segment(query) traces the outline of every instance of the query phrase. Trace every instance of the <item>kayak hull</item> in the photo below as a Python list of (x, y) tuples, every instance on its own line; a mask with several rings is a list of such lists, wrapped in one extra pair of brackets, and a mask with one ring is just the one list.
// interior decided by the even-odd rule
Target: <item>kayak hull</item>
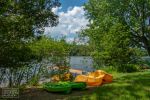
[(56, 83), (46, 83), (43, 85), (43, 89), (44, 89), (50, 92), (57, 92), (70, 93), (72, 89), (81, 89), (82, 90), (86, 88), (86, 83), (82, 82), (60, 82)]
[(66, 85), (54, 83), (47, 83), (43, 85), (43, 88), (48, 91), (51, 92), (59, 92), (70, 93), (71, 91), (71, 86), (66, 84)]
[(69, 84), (71, 85), (72, 89), (86, 89), (86, 83), (84, 82), (70, 82)]

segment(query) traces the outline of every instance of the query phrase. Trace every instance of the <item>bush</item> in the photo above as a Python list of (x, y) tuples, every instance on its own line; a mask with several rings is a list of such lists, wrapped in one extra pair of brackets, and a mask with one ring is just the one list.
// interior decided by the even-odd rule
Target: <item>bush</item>
[(118, 72), (130, 72), (128, 73), (132, 72), (136, 72), (140, 70), (140, 66), (139, 65), (131, 64), (124, 64), (126, 65), (119, 66), (117, 69)]
[(97, 67), (97, 69), (103, 70), (109, 73), (118, 72), (122, 72), (126, 73), (127, 71), (127, 73), (136, 72), (141, 70), (141, 66), (133, 64), (123, 64), (125, 65), (122, 65), (118, 66), (120, 65), (109, 66), (101, 67)]
[(113, 66), (106, 66), (104, 67), (99, 67), (101, 71), (102, 70), (103, 70), (109, 73), (117, 72), (117, 69)]
[(143, 66), (144, 68), (142, 69), (150, 69), (150, 61), (145, 61)]

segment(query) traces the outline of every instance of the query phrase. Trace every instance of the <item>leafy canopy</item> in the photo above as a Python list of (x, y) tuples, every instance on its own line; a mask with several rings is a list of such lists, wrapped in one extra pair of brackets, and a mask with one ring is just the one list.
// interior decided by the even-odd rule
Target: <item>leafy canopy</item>
[(44, 31), (44, 27), (49, 26), (53, 26), (57, 25), (58, 21), (58, 16), (54, 14), (51, 10), (53, 7), (60, 6), (59, 0), (0, 0), (0, 67), (19, 67), (33, 60), (32, 49), (27, 45), (30, 43), (34, 41), (36, 37), (40, 37), (40, 36)]
[[(89, 27), (88, 29), (84, 30), (83, 29), (82, 35), (84, 36), (88, 36), (89, 38), (89, 43), (94, 49), (93, 53), (92, 54), (97, 66), (98, 65), (102, 66), (109, 65), (122, 65), (130, 63), (135, 63), (138, 56), (140, 53), (138, 46), (140, 48), (144, 45), (146, 45), (141, 38), (146, 37), (149, 41), (148, 37), (149, 38), (146, 34), (148, 34), (146, 30), (147, 29), (147, 26), (145, 25), (145, 21), (148, 16), (149, 3), (150, 3), (148, 0), (126, 0), (128, 1), (120, 0), (89, 0), (85, 5), (85, 10), (87, 11), (86, 15), (90, 22)], [(136, 6), (139, 10), (140, 15), (138, 17), (135, 8)], [(138, 25), (138, 27), (139, 31), (135, 32), (131, 31), (137, 29), (136, 25)], [(141, 34), (141, 36), (137, 38), (136, 36), (137, 34)], [(142, 31), (142, 26), (145, 30), (145, 31)], [(146, 47), (145, 49), (149, 52), (149, 51)], [(143, 6), (140, 5), (144, 4), (144, 9)], [(135, 39), (138, 42), (134, 42)], [(143, 12), (145, 13), (143, 16)], [(147, 47), (150, 46), (148, 44)]]

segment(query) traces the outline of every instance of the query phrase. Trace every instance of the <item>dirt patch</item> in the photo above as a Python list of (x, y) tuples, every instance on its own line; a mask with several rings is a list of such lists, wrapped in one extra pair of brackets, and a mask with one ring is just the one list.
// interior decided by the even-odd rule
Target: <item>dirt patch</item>
[(42, 89), (34, 88), (24, 89), (26, 90), (21, 91), (20, 95), (19, 100), (64, 100), (70, 97), (77, 96), (81, 96), (90, 94), (94, 92), (96, 88), (97, 87), (89, 87), (85, 90), (80, 91), (82, 90), (73, 90), (72, 93), (68, 94), (57, 93), (53, 93), (46, 91)]

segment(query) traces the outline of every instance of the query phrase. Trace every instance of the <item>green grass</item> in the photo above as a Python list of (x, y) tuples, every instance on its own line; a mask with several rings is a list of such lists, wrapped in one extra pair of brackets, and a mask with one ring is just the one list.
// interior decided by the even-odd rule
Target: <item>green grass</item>
[(150, 71), (145, 71), (145, 72), (127, 73), (113, 73), (114, 79), (113, 83), (109, 84), (106, 84), (97, 88), (92, 94), (88, 95), (77, 96), (69, 97), (67, 100), (99, 100), (150, 100)]

